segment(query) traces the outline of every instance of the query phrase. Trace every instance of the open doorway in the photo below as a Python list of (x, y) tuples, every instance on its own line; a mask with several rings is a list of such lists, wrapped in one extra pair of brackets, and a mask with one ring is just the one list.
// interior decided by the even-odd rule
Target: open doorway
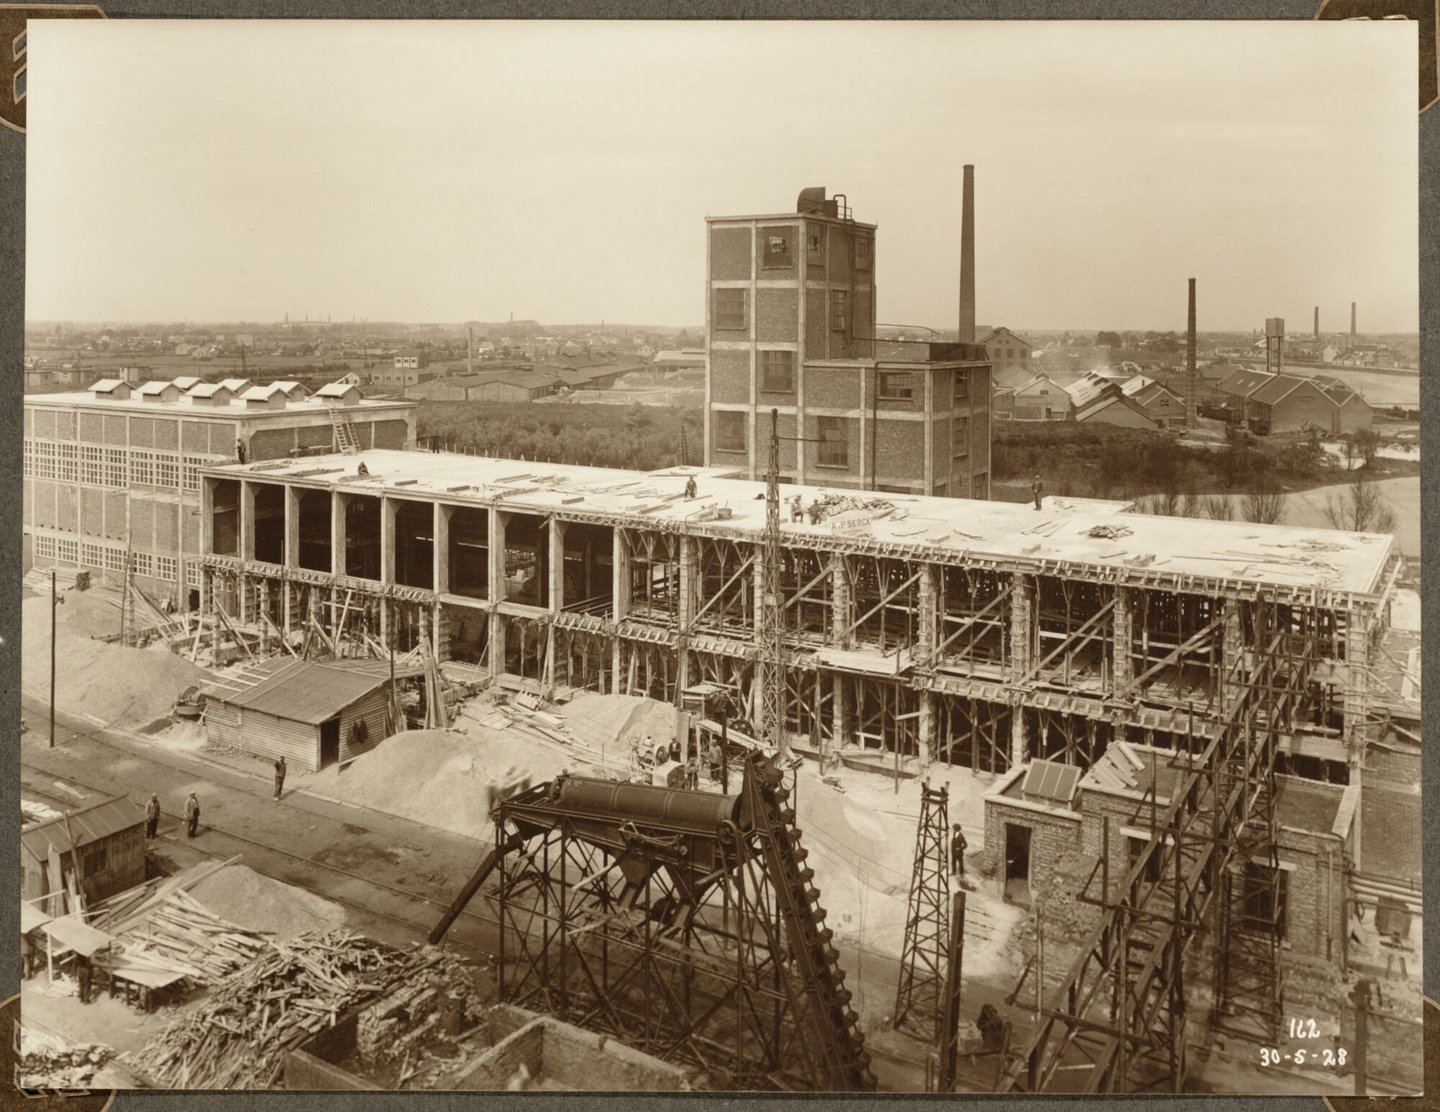
[(340, 739), (340, 720), (338, 716), (322, 722), (320, 729), (320, 767), (324, 768), (338, 762)]
[(1024, 906), (1030, 906), (1031, 896), (1029, 881), (1030, 873), (1031, 831), (1029, 827), (1007, 823), (1005, 827), (1005, 854), (1004, 897), (1006, 901)]

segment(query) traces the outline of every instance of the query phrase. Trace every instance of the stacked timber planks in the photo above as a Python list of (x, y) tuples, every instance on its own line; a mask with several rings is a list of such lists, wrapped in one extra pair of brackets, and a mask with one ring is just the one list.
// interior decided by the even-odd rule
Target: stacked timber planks
[(132, 1057), (131, 1064), (150, 1083), (166, 1088), (249, 1089), (273, 1087), (281, 1077), (286, 1053), (337, 1022), (350, 1008), (386, 993), (392, 986), (414, 979), (438, 963), (456, 963), (456, 959), (437, 951), (403, 952), (346, 931), (332, 931), (321, 935), (305, 934), (287, 943), (272, 942), (264, 953), (222, 982), (198, 1008), (175, 1019), (143, 1050)]

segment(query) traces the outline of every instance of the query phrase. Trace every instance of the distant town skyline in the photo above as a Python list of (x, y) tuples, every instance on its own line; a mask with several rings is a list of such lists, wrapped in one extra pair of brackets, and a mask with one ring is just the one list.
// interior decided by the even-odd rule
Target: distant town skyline
[(1184, 330), (1187, 277), (1197, 277), (1200, 332), (1253, 332), (1271, 315), (1306, 333), (1319, 304), (1321, 333), (1347, 332), (1354, 300), (1362, 333), (1418, 331), (1418, 153), (1413, 81), (1416, 39), (1413, 23), (593, 23), (248, 22), (43, 20), (29, 30), (30, 130), (27, 141), (27, 319), (103, 322), (280, 322), (286, 313), (406, 322), (643, 320), (692, 329), (704, 321), (705, 216), (792, 211), (799, 189), (817, 184), (846, 195), (857, 220), (876, 224), (880, 321), (952, 328), (958, 288), (960, 166), (975, 164), (978, 318), (1037, 331)]

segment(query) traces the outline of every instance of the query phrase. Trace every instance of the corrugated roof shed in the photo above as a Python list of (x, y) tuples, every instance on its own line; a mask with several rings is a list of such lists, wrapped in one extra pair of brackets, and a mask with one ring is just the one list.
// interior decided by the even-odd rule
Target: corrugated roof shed
[(248, 689), (232, 695), (218, 693), (214, 696), (218, 701), (287, 720), (316, 725), (333, 717), (350, 705), (388, 681), (388, 670), (384, 676), (308, 661), (291, 661)]
[(1241, 368), (1225, 378), (1219, 385), (1220, 391), (1240, 397), (1248, 397), (1275, 377), (1273, 373), (1245, 368)]
[(1263, 384), (1250, 395), (1251, 400), (1264, 404), (1274, 405), (1305, 384), (1307, 380), (1294, 376), (1280, 374), (1272, 376), (1271, 381)]
[(115, 797), (86, 808), (71, 812), (67, 819), (63, 816), (24, 830), (20, 836), (23, 850), (39, 861), (47, 861), (52, 845), (57, 853), (68, 853), (72, 847), (71, 832), (79, 845), (84, 846), (123, 830), (144, 824), (144, 811), (136, 804), (125, 797)]

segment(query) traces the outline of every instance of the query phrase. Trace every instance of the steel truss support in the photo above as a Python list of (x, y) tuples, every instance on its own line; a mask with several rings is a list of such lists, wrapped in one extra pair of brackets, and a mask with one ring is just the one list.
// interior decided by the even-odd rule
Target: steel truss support
[(950, 885), (948, 791), (944, 786), (936, 790), (924, 785), (922, 791), (898, 988), (892, 1023), (896, 1029), (907, 1028), (927, 1043), (941, 1041), (950, 940)]
[(1261, 597), (1238, 608), (1248, 648), (1232, 662), (1219, 733), (1196, 752), (1177, 752), (1170, 759), (1168, 796), (1161, 800), (1153, 784), (1132, 821), (1148, 825), (1150, 836), (1117, 886), (1109, 876), (1110, 823), (1106, 822), (1100, 861), (1088, 879), (1081, 898), (1102, 908), (1101, 922), (1060, 985), (1047, 994), (1038, 1030), (1013, 1056), (998, 1086), (1001, 1091), (1076, 1092), (1179, 1091), (1185, 1073), (1186, 950), (1207, 921), (1213, 896), (1219, 894), (1216, 988), (1218, 1018), (1262, 1030), (1278, 1021), (1280, 990), (1272, 892), (1268, 915), (1255, 886), (1236, 899), (1233, 877), (1259, 854), (1266, 864), (1274, 863), (1273, 770), (1280, 736), (1303, 709), (1307, 682), (1318, 658), (1315, 639), (1278, 630), (1273, 606)]
[[(505, 800), (497, 817), (499, 886), (490, 893), (501, 925), (500, 997), (507, 1002), (550, 1013), (588, 1029), (610, 1034), (650, 1054), (706, 1072), (711, 1089), (869, 1091), (876, 1086), (837, 958), (778, 769), (761, 753), (749, 757), (739, 798), (710, 796), (711, 829), (688, 821), (666, 825), (667, 807), (609, 808), (615, 786), (588, 780), (570, 795), (564, 778)], [(648, 797), (700, 796), (641, 788)], [(460, 908), (478, 884), (461, 893)]]

